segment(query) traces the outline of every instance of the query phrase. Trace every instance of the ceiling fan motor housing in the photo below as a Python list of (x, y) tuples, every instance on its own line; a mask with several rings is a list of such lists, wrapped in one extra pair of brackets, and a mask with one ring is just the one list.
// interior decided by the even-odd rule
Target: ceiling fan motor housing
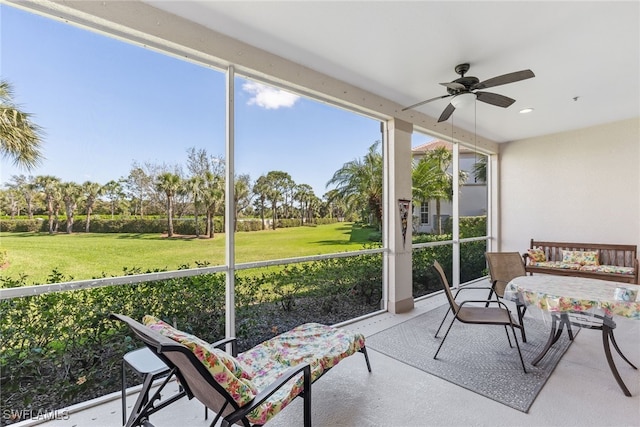
[(479, 79), (476, 77), (470, 76), (468, 77), (462, 77), (455, 80), (451, 83), (458, 83), (464, 86), (464, 89), (462, 88), (447, 87), (447, 92), (452, 95), (455, 95), (463, 92), (467, 92), (471, 90), (473, 86), (479, 83)]

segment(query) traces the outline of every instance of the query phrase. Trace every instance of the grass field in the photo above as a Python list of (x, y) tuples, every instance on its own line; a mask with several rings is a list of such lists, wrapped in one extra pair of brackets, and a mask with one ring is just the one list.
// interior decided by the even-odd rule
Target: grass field
[[(169, 239), (156, 234), (101, 234), (87, 233), (50, 235), (45, 233), (0, 233), (0, 250), (7, 250), (9, 264), (0, 271), (1, 276), (17, 279), (22, 273), (27, 276), (27, 285), (45, 283), (54, 268), (68, 280), (90, 279), (104, 274), (108, 276), (122, 275), (125, 267), (130, 270), (138, 268), (143, 271), (157, 269), (174, 270), (183, 265), (196, 266), (196, 262), (207, 262), (211, 266), (225, 264), (225, 234), (217, 234), (214, 239), (179, 237)], [(236, 263), (324, 254), (360, 250), (367, 241), (373, 230), (349, 223), (338, 223), (313, 227), (301, 227), (240, 233), (236, 233)]]

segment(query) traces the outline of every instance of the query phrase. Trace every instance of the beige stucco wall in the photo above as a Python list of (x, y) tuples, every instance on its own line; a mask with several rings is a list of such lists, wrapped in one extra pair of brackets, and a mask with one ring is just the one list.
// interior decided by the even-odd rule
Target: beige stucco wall
[(529, 247), (529, 239), (572, 242), (640, 244), (640, 118), (627, 120), (579, 130), (512, 142), (501, 146), (499, 168), (499, 199), (500, 225), (499, 246), (502, 251), (514, 250), (521, 251)]

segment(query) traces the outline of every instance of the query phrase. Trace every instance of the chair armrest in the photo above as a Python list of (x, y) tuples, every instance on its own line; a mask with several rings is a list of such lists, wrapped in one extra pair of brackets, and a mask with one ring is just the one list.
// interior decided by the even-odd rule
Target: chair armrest
[(273, 394), (277, 391), (288, 381), (303, 371), (304, 379), (304, 388), (303, 392), (309, 396), (311, 391), (311, 369), (309, 363), (302, 363), (291, 368), (284, 372), (284, 374), (262, 391), (249, 403), (235, 411), (223, 419), (231, 425), (236, 423), (254, 409), (260, 405)]
[(506, 305), (501, 301), (497, 300), (466, 300), (459, 303), (460, 308), (461, 307), (467, 303), (479, 303), (488, 304), (486, 303), (493, 304), (497, 304), (508, 311), (510, 311)]
[(231, 351), (232, 356), (236, 357), (237, 356), (236, 345), (237, 338), (235, 337), (227, 337), (229, 338), (222, 339), (210, 344), (210, 346), (223, 350), (225, 350), (223, 347), (227, 344), (231, 343), (232, 347), (232, 353)]

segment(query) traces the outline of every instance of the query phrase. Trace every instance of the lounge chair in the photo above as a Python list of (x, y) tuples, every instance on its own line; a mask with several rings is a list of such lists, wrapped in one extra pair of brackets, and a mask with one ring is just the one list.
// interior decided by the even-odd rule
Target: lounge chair
[[(344, 358), (358, 352), (364, 353), (367, 369), (371, 371), (363, 335), (342, 329), (315, 323), (304, 324), (264, 342), (238, 355), (226, 353), (222, 348), (228, 345), (235, 354), (235, 337), (209, 344), (192, 335), (183, 332), (152, 316), (145, 316), (142, 324), (124, 315), (112, 314), (112, 318), (125, 322), (137, 337), (143, 341), (170, 369), (170, 375), (175, 375), (188, 398), (195, 398), (217, 414), (211, 425), (215, 425), (220, 418), (222, 427), (237, 424), (248, 426), (263, 425), (288, 405), (295, 397), (300, 396), (304, 399), (304, 427), (311, 427), (311, 384)], [(148, 417), (155, 412), (154, 401), (160, 399), (159, 390), (129, 419), (128, 427), (152, 426)]]

